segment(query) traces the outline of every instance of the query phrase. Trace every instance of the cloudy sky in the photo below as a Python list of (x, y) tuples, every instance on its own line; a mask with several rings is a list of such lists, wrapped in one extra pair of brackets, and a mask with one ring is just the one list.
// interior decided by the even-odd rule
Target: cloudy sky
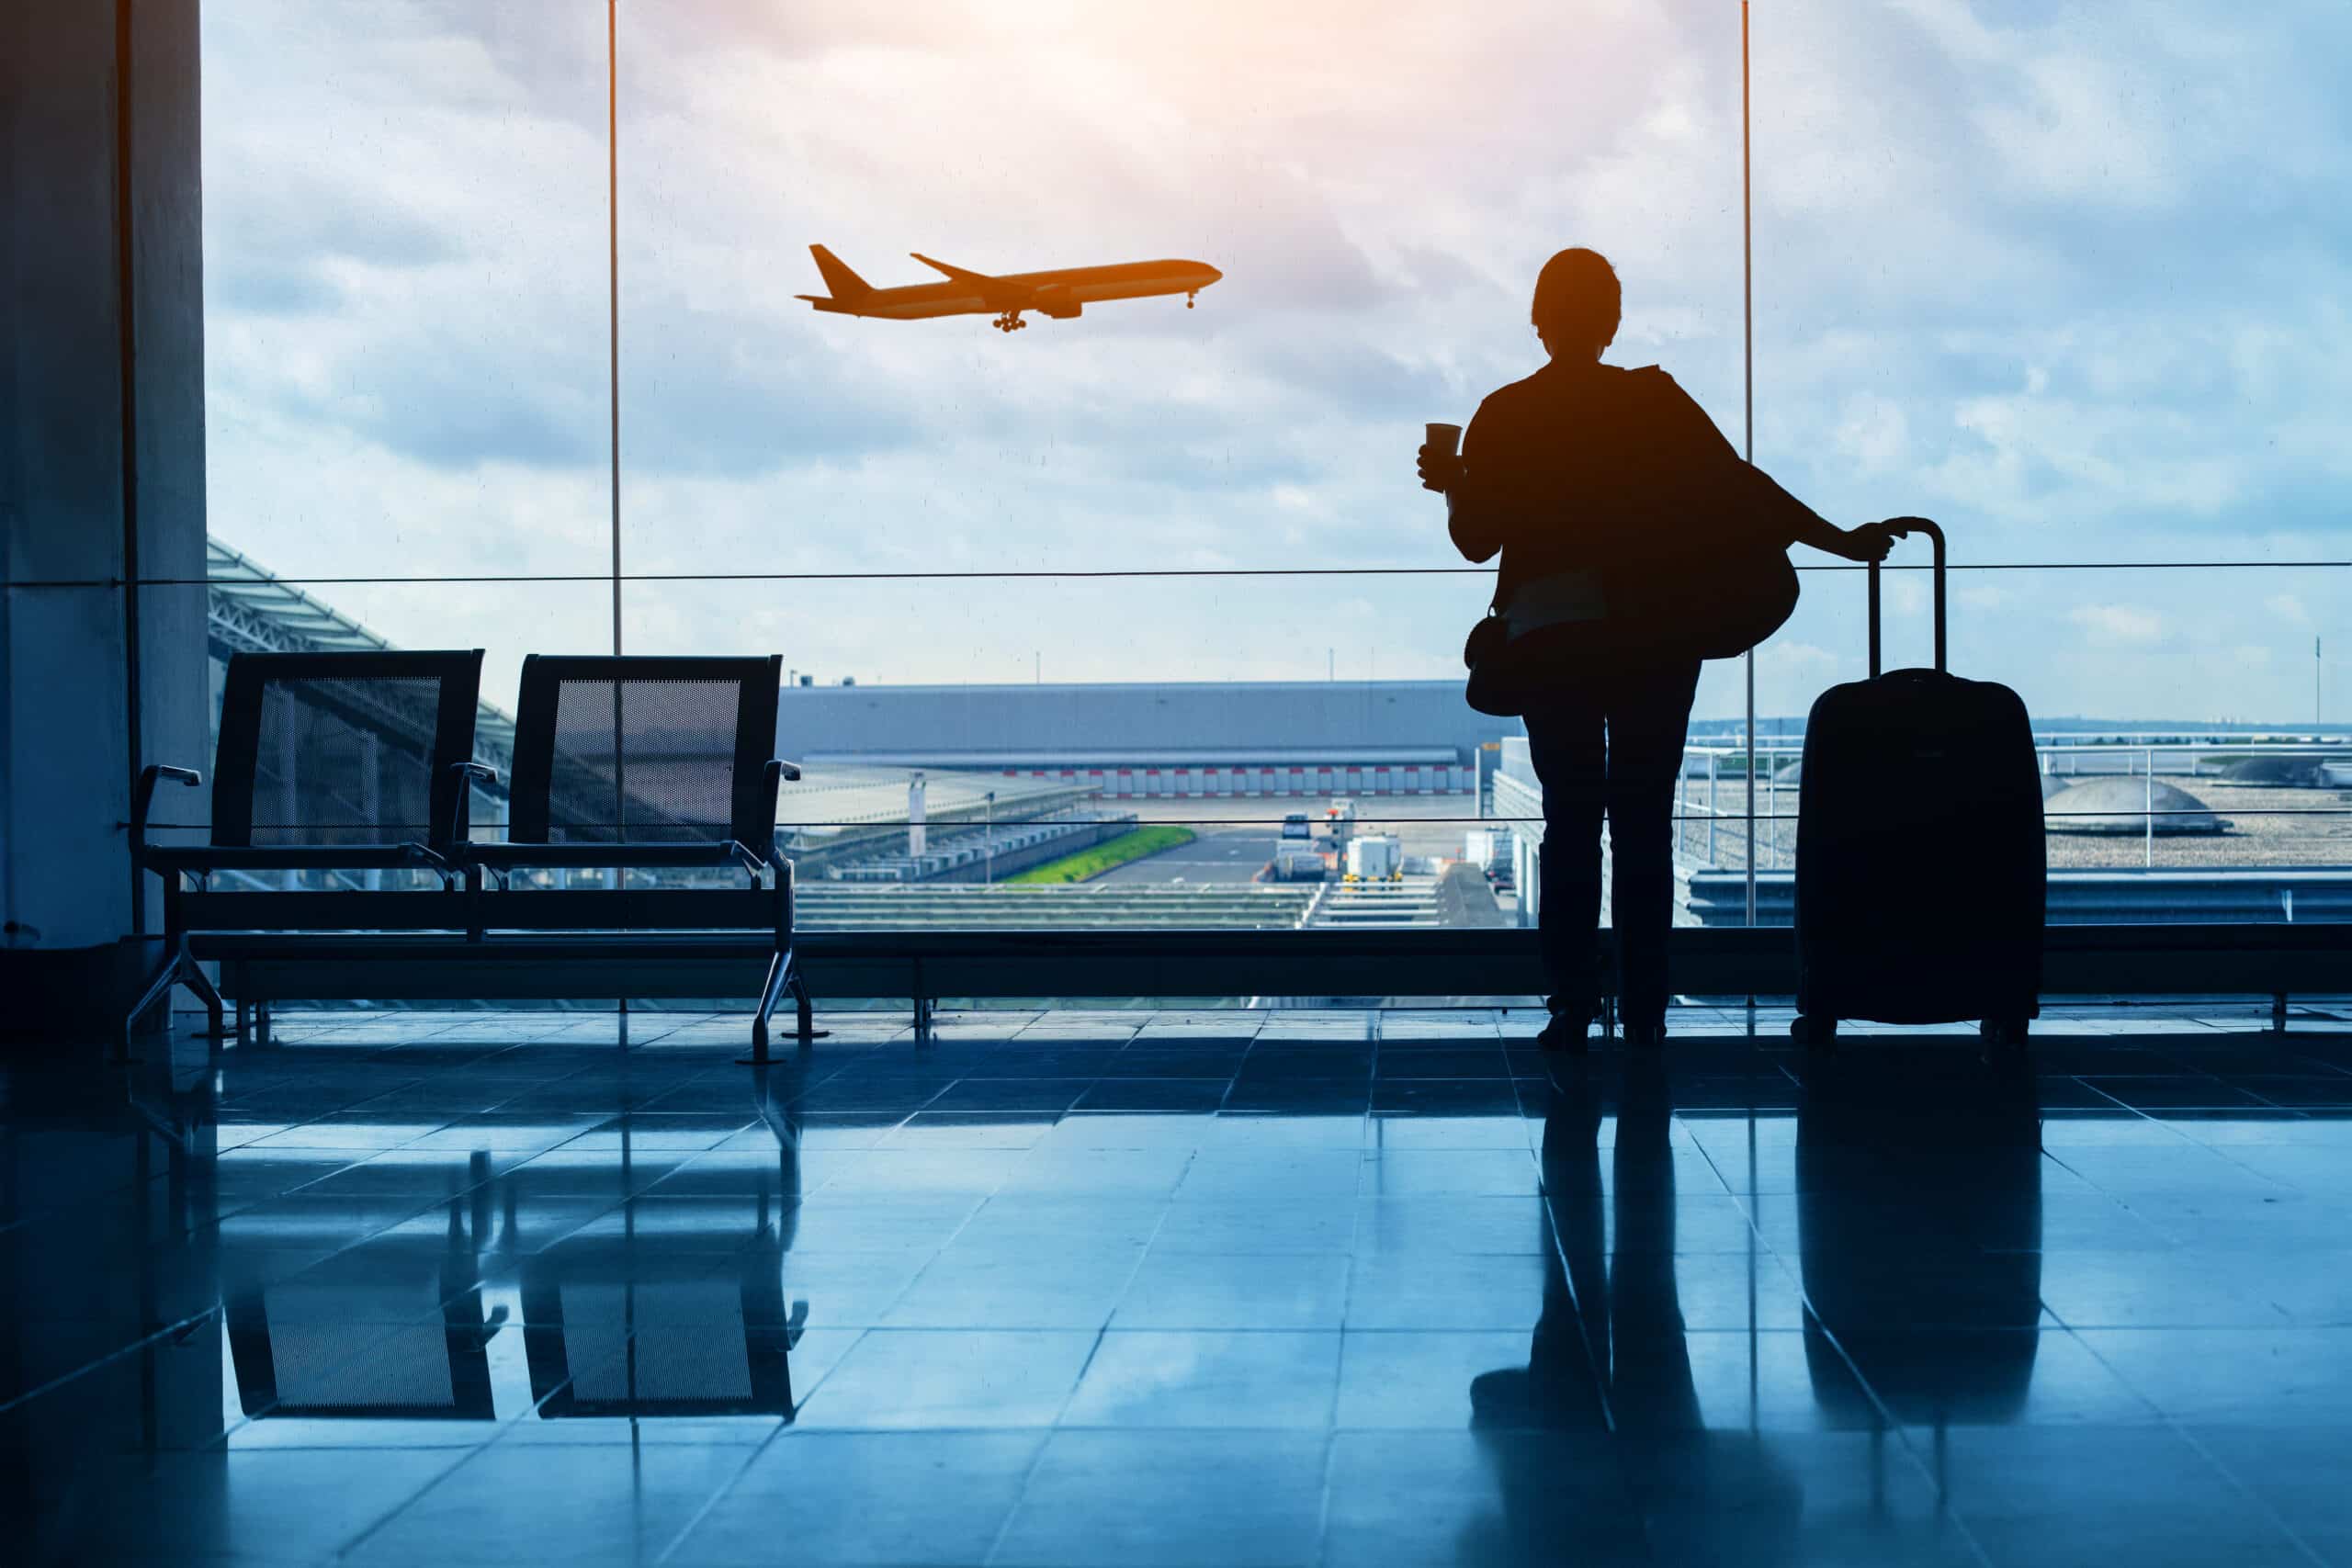
[[(1534, 269), (1563, 244), (1593, 244), (1617, 261), (1628, 302), (1615, 362), (1665, 364), (1737, 441), (1741, 424), (1737, 6), (1727, 0), (628, 0), (619, 20), (623, 536), (630, 572), (1458, 567), (1411, 464), (1422, 421), (1465, 418), (1485, 392), (1540, 362), (1525, 313)], [(2073, 6), (2025, 0), (1769, 0), (1755, 10), (1757, 460), (1838, 521), (1921, 512), (1947, 523), (1960, 563), (2300, 562), (2352, 556), (2352, 101), (2340, 89), (2352, 15), (2338, 0)], [(209, 0), (204, 10), (209, 505), (212, 532), (288, 577), (601, 573), (608, 558), (605, 9), (599, 0)], [(1430, 576), (628, 584), (623, 614), (631, 651), (782, 651), (795, 668), (863, 682), (1452, 677), (1483, 580)], [(2316, 635), (2328, 638), (2329, 718), (2352, 719), (2352, 600), (2346, 570), (1971, 570), (1954, 581), (1955, 663), (2016, 685), (2043, 716), (2308, 719)], [(981, 271), (1193, 256), (1227, 273), (1202, 299), (1111, 305), (1006, 337), (978, 318), (901, 324), (814, 315), (808, 242), (823, 241), (878, 286), (924, 280), (914, 249)], [(499, 692), (523, 652), (607, 647), (611, 595), (604, 584), (438, 583), (315, 589), (402, 644), (488, 646)], [(1758, 667), (1762, 712), (1794, 713), (1862, 663), (1860, 577), (1822, 571)], [(1923, 581), (1895, 577), (1895, 655), (1925, 654)], [(1738, 711), (1738, 667), (1711, 665), (1700, 712)]]

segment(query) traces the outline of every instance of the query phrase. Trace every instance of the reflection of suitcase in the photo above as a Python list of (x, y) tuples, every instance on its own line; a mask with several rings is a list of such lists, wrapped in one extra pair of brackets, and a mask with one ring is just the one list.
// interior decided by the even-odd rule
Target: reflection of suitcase
[(2033, 1066), (2020, 1052), (1998, 1052), (1990, 1062), (1963, 1059), (1957, 1052), (1817, 1054), (1800, 1069), (1804, 1087), (1796, 1119), (1795, 1202), (1804, 1295), (1803, 1341), (1816, 1402), (1843, 1425), (1878, 1427), (1889, 1416), (1906, 1427), (1994, 1424), (2021, 1419), (2035, 1371), (2042, 1280), (2041, 1130)]
[(1956, 678), (1946, 671), (1946, 564), (1943, 534), (1925, 519), (1900, 519), (1897, 532), (1926, 532), (1933, 542), (1935, 668), (1881, 672), (1880, 572), (1874, 564), (1869, 575), (1870, 679), (1828, 689), (1811, 708), (1803, 757), (1796, 863), (1797, 1038), (1826, 1041), (1842, 1017), (1915, 1024), (1979, 1019), (1990, 1038), (2020, 1038), (2038, 1010), (2044, 908), (2045, 856), (2039, 772), (2025, 705), (2007, 686)]

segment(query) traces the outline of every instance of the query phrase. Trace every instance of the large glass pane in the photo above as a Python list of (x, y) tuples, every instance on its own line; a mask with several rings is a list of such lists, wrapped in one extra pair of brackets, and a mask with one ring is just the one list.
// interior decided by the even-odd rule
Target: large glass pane
[[(605, 7), (592, 0), (530, 0), (492, 6), (252, 0), (203, 12), (206, 374), (210, 649), (217, 691), (227, 659), (243, 651), (483, 649), (476, 756), (502, 775), (473, 802), (478, 831), (503, 824), (519, 668), (530, 652), (604, 652), (609, 646), (605, 106)], [(351, 746), (424, 747), (432, 735), (431, 706), (394, 701), (362, 723)]]
[[(530, 0), (489, 7), (255, 0), (204, 13), (206, 289), (209, 503), (215, 533), (287, 577), (447, 576), (595, 571), (605, 564), (606, 429), (603, 9), (589, 0)], [(479, 604), (453, 595), (441, 620), (380, 629), (406, 645), (467, 643), (461, 626), (480, 626)]]

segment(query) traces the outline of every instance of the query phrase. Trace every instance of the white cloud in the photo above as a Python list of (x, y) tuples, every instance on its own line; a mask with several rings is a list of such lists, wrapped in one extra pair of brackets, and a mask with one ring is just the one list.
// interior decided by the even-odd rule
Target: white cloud
[(2083, 628), (2093, 643), (2125, 646), (2152, 644), (2161, 640), (2165, 629), (2164, 619), (2154, 611), (2142, 606), (2120, 604), (2078, 604), (2070, 614), (2069, 620)]
[(1832, 434), (1838, 449), (1865, 470), (1885, 470), (1905, 463), (1909, 455), (1908, 423), (1901, 404), (1872, 393), (1859, 393), (1847, 400), (1844, 415)]

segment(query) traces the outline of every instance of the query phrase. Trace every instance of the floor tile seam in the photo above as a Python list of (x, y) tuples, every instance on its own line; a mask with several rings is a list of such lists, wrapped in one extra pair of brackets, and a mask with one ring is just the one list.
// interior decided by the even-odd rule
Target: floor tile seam
[(1057, 1408), (1054, 1421), (1043, 1428), (1020, 1478), (1012, 1504), (1008, 1506), (980, 1560), (983, 1564), (997, 1563), (1014, 1522), (1027, 1500), (1063, 1414), (1068, 1411), (1102, 1347), (1103, 1336), (1108, 1332), (1107, 1323), (1098, 1332), (1071, 1384)]
[[(1669, 1139), (1676, 1129), (1682, 1132), (1687, 1145), (1694, 1149), (1719, 1183), (1720, 1194), (1737, 1199), (1760, 1195), (1751, 1190), (1745, 1193), (1735, 1188), (1713, 1152), (1696, 1135), (1679, 1111), (1669, 1114)], [(1756, 1114), (1752, 1108), (1744, 1120), (1752, 1166), (1756, 1148)], [(1718, 1194), (1696, 1194), (1695, 1196), (1714, 1196)], [(1678, 1201), (1682, 1196), (1677, 1190)], [(1674, 1145), (1669, 1142), (1669, 1153)], [(1755, 1226), (1750, 1219), (1751, 1230)]]
[(809, 1403), (873, 1330), (862, 1329), (805, 1392), (796, 1393), (790, 1415), (755, 1446), (732, 1475), (720, 1484), (654, 1558), (655, 1565), (667, 1564), (698, 1527), (727, 1497), (733, 1494), (767, 1450), (793, 1431), (798, 1412)]
[[(393, 1520), (514, 1431), (577, 1382), (576, 1375), (569, 1376), (512, 1416), (498, 1422), (495, 1429), (473, 1446), (433, 1451), (457, 1454), (452, 1461), (334, 1550), (331, 1560), (341, 1562), (366, 1544)], [(643, 1331), (632, 1328), (623, 1334), (621, 1343), (625, 1347), (634, 1343)]]
[[(0, 1226), (0, 1236), (34, 1225), (92, 1221), (93, 1215), (76, 1215), (79, 1209), (94, 1205), (103, 1212), (137, 1206), (169, 1205), (170, 1198), (134, 1197), (140, 1189), (173, 1180), (169, 1171), (157, 1171), (144, 1181), (136, 1180), (97, 1196), (96, 1204), (85, 1203), (85, 1194), (70, 1202), (47, 1206)], [(228, 1208), (221, 1207), (217, 1199), (211, 1212), (202, 1218), (184, 1224), (174, 1222), (175, 1228), (167, 1235), (142, 1237), (137, 1247), (141, 1253), (183, 1247), (197, 1240), (204, 1230), (216, 1230), (223, 1220), (290, 1195), (299, 1189), (287, 1189), (261, 1196), (231, 1200)]]
[[(1546, 1259), (1546, 1269), (1557, 1270), (1575, 1319), (1576, 1331), (1596, 1392), (1604, 1432), (1614, 1436), (1620, 1428), (1606, 1369), (1602, 1365), (1591, 1334), (1592, 1306), (1579, 1299), (1574, 1270), (1570, 1269), (1557, 1215), (1547, 1192), (1543, 1212), (1544, 1227), (1551, 1241), (1551, 1251)], [(1531, 1157), (1536, 1157), (1536, 1152), (1531, 1148)]]
[(363, 1111), (365, 1107), (389, 1096), (424, 1086), (428, 1080), (424, 1075), (420, 1075), (403, 1082), (382, 1088), (360, 1100), (346, 1103), (341, 1113), (349, 1114)]
[[(2093, 1092), (2114, 1100), (2119, 1109), (2163, 1130), (2192, 1149), (2212, 1155), (2267, 1185), (2278, 1187), (2286, 1191), (2299, 1192), (2305, 1190), (2276, 1179), (2222, 1151), (2237, 1145), (2212, 1144), (2194, 1138), (2180, 1126), (2141, 1108), (2130, 1106), (2076, 1076), (2075, 1080)], [(2123, 1198), (2083, 1170), (2061, 1158), (2044, 1145), (2041, 1153), (2095, 1189), (2121, 1203)], [(2104, 1144), (2062, 1145), (2059, 1146), (2094, 1150), (2117, 1146)]]
[[(271, 1199), (260, 1200), (261, 1203), (274, 1201), (280, 1198), (296, 1196), (319, 1184), (371, 1165), (387, 1155), (398, 1151), (388, 1149), (372, 1151), (366, 1157), (282, 1191)], [(496, 1172), (477, 1181), (469, 1181), (465, 1186), (447, 1195), (451, 1197), (469, 1196), (479, 1189), (501, 1179), (502, 1176), (520, 1168), (520, 1164), (507, 1168), (505, 1172)], [(230, 1213), (243, 1213), (243, 1208)], [(220, 1217), (225, 1218), (230, 1216), (225, 1213)], [(447, 1200), (435, 1199), (436, 1203)], [(248, 1208), (257, 1205), (247, 1204)], [(329, 1197), (336, 1195), (321, 1194)]]
[(187, 1335), (218, 1314), (218, 1303), (213, 1306), (163, 1325), (38, 1386), (0, 1402), (0, 1416), (63, 1388), (91, 1373), (174, 1337)]
[(1879, 1430), (1890, 1432), (1916, 1474), (1935, 1498), (1938, 1511), (1951, 1521), (1981, 1564), (1992, 1568), (1992, 1559), (1962, 1512), (1952, 1504), (1928, 1454), (1923, 1453), (1913, 1437), (1914, 1428), (1897, 1419), (1891, 1406), (1867, 1378), (1835, 1330), (1817, 1314), (1801, 1280), (1796, 1282), (1804, 1311), (1868, 1402), (1880, 1425)]
[[(1167, 1220), (1169, 1210), (1163, 1207), (1149, 1236), (1142, 1247), (1138, 1248), (1115, 1297), (1113, 1306), (1094, 1331), (1094, 1337), (1070, 1385), (1057, 1406), (1052, 1426), (1057, 1427), (1070, 1407), (1102, 1348), (1118, 1310), (1133, 1289), (1136, 1279)], [(1034, 1463), (1029, 1472), (1024, 1474), (1021, 1495), (1025, 1497), (1029, 1477), (1034, 1474)], [(1040, 1443), (1038, 1457), (1042, 1457), (1045, 1445)], [(1008, 1513), (1006, 1522), (1008, 1527), (1012, 1515)], [(922, 1273), (928, 1273), (931, 1265), (927, 1264)], [(913, 1287), (911, 1282), (907, 1290), (911, 1291)]]
[[(1317, 1493), (1314, 1562), (1318, 1567), (1328, 1560), (1329, 1553), (1329, 1532), (1334, 1486), (1333, 1474), (1337, 1454), (1337, 1429), (1326, 1424), (1317, 1469)], [(1339, 1382), (1335, 1377), (1331, 1394), (1332, 1414), (1335, 1418)]]
[(2169, 1431), (2226, 1482), (2231, 1489), (2283, 1535), (2309, 1562), (2326, 1568), (2332, 1560), (2313, 1548), (2268, 1501), (2251, 1489), (2235, 1472), (2199, 1441), (2189, 1426), (2145, 1394), (2089, 1342), (2069, 1327), (2068, 1336), (2107, 1372), (2155, 1413), (2157, 1424)]
[[(456, 1200), (455, 1196), (436, 1196), (423, 1206), (396, 1220), (369, 1231), (348, 1241), (279, 1280), (267, 1282), (263, 1286), (288, 1282), (365, 1246), (378, 1240)], [(225, 1295), (216, 1295), (216, 1308), (225, 1303)], [(257, 1203), (233, 1213), (243, 1213), (250, 1208), (263, 1206)], [(279, 1200), (265, 1200), (264, 1203)]]

